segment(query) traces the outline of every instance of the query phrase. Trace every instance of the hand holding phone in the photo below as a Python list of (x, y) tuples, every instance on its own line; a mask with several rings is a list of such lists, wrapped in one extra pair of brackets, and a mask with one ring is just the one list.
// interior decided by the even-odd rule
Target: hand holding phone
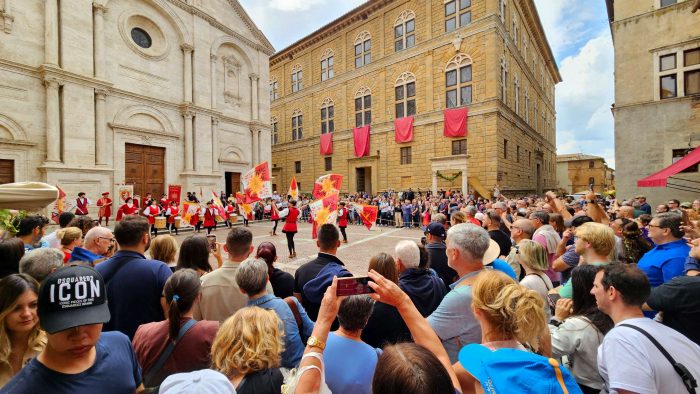
[(210, 234), (206, 236), (208, 241), (210, 250), (212, 251), (216, 251), (217, 247), (216, 241), (217, 239), (215, 234)]
[(346, 296), (366, 294), (373, 293), (374, 291), (368, 284), (370, 279), (366, 276), (362, 277), (356, 277), (338, 278), (337, 283), (337, 287), (336, 296)]

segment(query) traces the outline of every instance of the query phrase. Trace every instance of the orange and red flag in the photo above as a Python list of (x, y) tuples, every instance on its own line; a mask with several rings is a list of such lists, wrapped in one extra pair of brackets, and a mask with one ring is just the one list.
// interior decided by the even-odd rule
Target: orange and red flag
[(320, 177), (316, 180), (314, 185), (313, 192), (313, 197), (319, 199), (326, 197), (326, 196), (339, 193), (342, 183), (343, 175), (335, 174), (328, 174)]
[(358, 213), (364, 224), (369, 230), (375, 224), (378, 216), (378, 207), (373, 205), (354, 204), (355, 209)]
[(258, 201), (272, 196), (269, 166), (267, 160), (252, 169), (245, 174), (242, 180), (245, 196), (246, 194), (246, 202)]
[(328, 223), (335, 224), (337, 218), (339, 197), (337, 192), (324, 197), (310, 203), (309, 206), (311, 212), (312, 224), (312, 238), (316, 240), (316, 231), (319, 225)]
[(292, 177), (289, 189), (287, 195), (291, 196), (292, 200), (298, 200), (299, 196), (298, 184), (294, 176), (292, 176)]

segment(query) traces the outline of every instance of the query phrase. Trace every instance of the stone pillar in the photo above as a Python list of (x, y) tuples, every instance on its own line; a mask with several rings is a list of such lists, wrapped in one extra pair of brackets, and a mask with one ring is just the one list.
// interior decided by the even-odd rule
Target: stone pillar
[(191, 103), (192, 101), (192, 57), (193, 47), (188, 44), (182, 44), (181, 49), (183, 50), (184, 60), (183, 82), (184, 90), (184, 97), (183, 101), (187, 103)]
[(432, 194), (435, 195), (437, 194), (438, 184), (437, 175), (437, 171), (433, 171), (431, 172), (432, 180), (432, 184), (431, 191), (432, 189)]
[(46, 78), (44, 82), (46, 89), (46, 149), (47, 153), (46, 158), (46, 162), (61, 162), (61, 154), (60, 150), (61, 146), (60, 114), (59, 103), (59, 88), (60, 84), (58, 80), (53, 78)]
[(216, 68), (217, 64), (218, 56), (214, 54), (210, 54), (211, 64), (211, 108), (216, 110), (217, 106), (217, 97), (218, 91), (217, 87)]
[(191, 172), (194, 170), (193, 161), (193, 130), (192, 126), (193, 118), (194, 113), (190, 111), (183, 112), (184, 122), (184, 144), (185, 172)]
[(259, 113), (258, 90), (258, 86), (259, 76), (256, 74), (250, 74), (251, 84), (251, 92), (252, 120), (259, 120)]
[(95, 164), (98, 166), (103, 166), (107, 165), (107, 145), (106, 138), (107, 136), (105, 104), (107, 92), (106, 90), (95, 90), (95, 148)]
[(58, 66), (59, 53), (58, 12), (58, 7), (57, 0), (45, 0), (45, 10), (44, 14), (45, 20), (44, 32), (45, 36), (44, 40), (45, 46), (45, 63)]
[(468, 194), (468, 183), (467, 170), (466, 168), (462, 170), (461, 181), (462, 193), (466, 195)]
[(96, 78), (104, 79), (105, 75), (105, 53), (104, 30), (104, 12), (106, 11), (106, 7), (97, 3), (93, 2), (94, 38), (93, 36), (94, 44), (94, 74)]
[(2, 17), (3, 27), (4, 32), (8, 34), (12, 33), (12, 25), (14, 18), (11, 11), (12, 9), (11, 4), (11, 0), (5, 0), (4, 5), (4, 9), (0, 10), (0, 16)]
[(252, 162), (253, 167), (259, 163), (259, 130), (255, 127), (251, 127), (252, 145), (252, 158), (253, 164)]
[(212, 145), (212, 172), (219, 172), (219, 156), (218, 139), (218, 135), (219, 119), (215, 117), (211, 117)]

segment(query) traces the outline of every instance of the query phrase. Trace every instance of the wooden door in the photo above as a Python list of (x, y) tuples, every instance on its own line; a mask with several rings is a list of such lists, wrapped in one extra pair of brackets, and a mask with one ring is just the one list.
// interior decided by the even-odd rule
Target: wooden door
[(4, 184), (11, 183), (15, 182), (14, 175), (15, 171), (14, 166), (14, 160), (0, 159), (0, 184)]
[(165, 148), (146, 146), (134, 144), (126, 144), (125, 155), (125, 183), (134, 185), (134, 194), (144, 196), (148, 193), (152, 193), (155, 198), (159, 198), (161, 194), (165, 192), (165, 177), (164, 170)]

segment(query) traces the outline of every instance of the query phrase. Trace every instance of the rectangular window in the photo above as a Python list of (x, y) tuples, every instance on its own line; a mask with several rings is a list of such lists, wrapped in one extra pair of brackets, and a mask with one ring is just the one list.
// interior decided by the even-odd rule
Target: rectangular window
[(528, 151), (528, 166), (532, 165), (531, 164), (531, 153), (532, 152)]
[(516, 146), (516, 162), (520, 163), (520, 146)]
[[(673, 149), (672, 152), (672, 163), (674, 163), (683, 158), (693, 149)], [(683, 173), (694, 173), (699, 171), (699, 165), (695, 164), (680, 172)]]
[(465, 139), (461, 139), (463, 140), (453, 140), (452, 143), (452, 155), (459, 155), (466, 154), (467, 152), (467, 143), (466, 145), (467, 140)]
[(663, 7), (664, 7), (676, 4), (677, 2), (677, 0), (660, 0), (660, 6)]
[(359, 97), (355, 99), (355, 113), (356, 127), (358, 127), (366, 125), (371, 124), (371, 95), (367, 95), (363, 97)]
[(595, 186), (595, 178), (593, 177), (589, 177), (588, 184), (588, 185), (592, 185)]
[(459, 106), (464, 106), (472, 103), (472, 65), (466, 65), (456, 69), (446, 71), (446, 87), (448, 88), (446, 91), (446, 104), (447, 108), (453, 108)]
[(507, 157), (508, 149), (508, 140), (506, 139), (504, 139), (503, 150), (503, 158), (505, 159), (509, 158)]
[(595, 165), (594, 161), (592, 160), (590, 160), (589, 163), (589, 169), (593, 169)]
[(684, 52), (684, 66), (686, 67), (700, 64), (700, 48), (689, 50), (688, 50)]
[(413, 47), (415, 44), (415, 19), (410, 19), (412, 20), (404, 21), (394, 27), (395, 37), (395, 51), (397, 52), (409, 48)]
[(356, 68), (361, 67), (370, 63), (371, 59), (371, 39), (366, 39), (364, 42), (356, 43), (355, 48), (355, 64)]
[(325, 171), (332, 171), (332, 159), (331, 157), (327, 157), (325, 158), (324, 159), (324, 165)]
[(661, 56), (660, 59), (660, 71), (665, 71), (673, 69), (677, 68), (676, 67), (676, 55), (674, 54), (669, 54), (671, 55)]
[(329, 79), (334, 77), (334, 72), (333, 68), (334, 60), (333, 56), (331, 56), (321, 61), (321, 81), (325, 81)]
[(411, 147), (403, 147), (401, 148), (400, 149), (400, 156), (401, 160), (400, 164), (411, 164)]
[(660, 77), (660, 99), (673, 98), (677, 96), (676, 74), (669, 75)]
[(300, 91), (302, 88), (302, 70), (298, 70), (300, 71), (294, 72), (292, 74), (292, 92), (294, 93)]
[(272, 139), (271, 143), (274, 145), (278, 143), (279, 142), (278, 129), (278, 122), (274, 122), (273, 124), (272, 122), (272, 132), (271, 139)]
[(294, 141), (302, 139), (303, 121), (303, 115), (300, 114), (292, 117), (292, 140)]
[(271, 102), (277, 99), (278, 99), (278, 82), (276, 81), (272, 81), (274, 82), (270, 82), (270, 100)]
[(670, 53), (662, 54), (658, 55), (658, 70), (656, 76), (659, 85), (658, 98), (663, 99), (679, 97), (685, 97), (700, 94), (700, 48), (695, 47), (688, 49), (679, 48)]
[(334, 131), (334, 105), (329, 105), (322, 108), (321, 111), (321, 134), (331, 133), (335, 132)]
[(686, 72), (684, 76), (685, 80), (684, 82), (685, 92), (686, 95), (691, 95), (700, 94), (700, 70)]
[(407, 116), (412, 116), (416, 114), (415, 95), (415, 82), (410, 82), (396, 87), (395, 88), (395, 97), (396, 101), (395, 105), (396, 111), (396, 118), (401, 118)]
[(301, 161), (295, 161), (294, 163), (295, 169), (295, 173), (297, 173), (297, 174), (301, 173)]
[[(444, 2), (445, 28), (446, 33), (456, 30), (457, 28), (466, 26), (471, 23), (471, 0), (450, 0)], [(459, 5), (459, 10), (456, 9)]]

